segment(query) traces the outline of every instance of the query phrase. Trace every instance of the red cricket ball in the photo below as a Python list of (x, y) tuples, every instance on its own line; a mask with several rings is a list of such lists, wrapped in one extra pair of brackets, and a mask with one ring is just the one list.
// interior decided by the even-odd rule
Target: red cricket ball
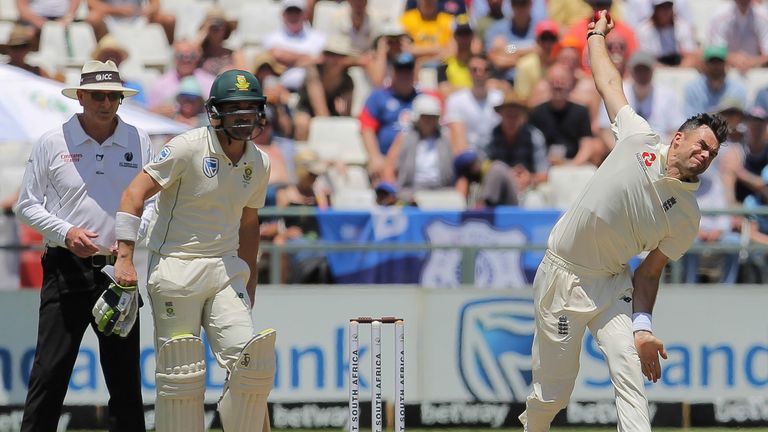
[[(599, 21), (600, 17), (600, 11), (595, 11), (593, 19), (594, 23), (595, 22)], [(609, 13), (609, 12), (606, 11), (606, 18), (609, 23), (611, 22), (611, 17)]]

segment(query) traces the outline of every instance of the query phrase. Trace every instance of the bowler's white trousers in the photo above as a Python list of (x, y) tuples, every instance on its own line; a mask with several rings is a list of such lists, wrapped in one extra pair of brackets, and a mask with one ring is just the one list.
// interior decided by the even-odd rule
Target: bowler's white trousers
[(149, 253), (149, 274), (147, 286), (153, 314), (156, 350), (174, 336), (189, 334), (200, 337), (202, 325), (205, 330), (211, 349), (220, 365), (228, 370), (232, 369), (242, 350), (255, 334), (251, 316), (250, 301), (245, 288), (250, 272), (248, 264), (237, 256), (213, 257), (204, 257), (184, 259)]
[(615, 275), (598, 273), (569, 263), (548, 250), (534, 278), (535, 330), (532, 351), (533, 369), (532, 393), (527, 398), (525, 412), (519, 416), (527, 432), (548, 431), (552, 420), (559, 411), (567, 406), (578, 374), (581, 345), (585, 331), (589, 328), (607, 361), (615, 393), (619, 432), (650, 432), (650, 421), (639, 357), (635, 348), (631, 321), (632, 305), (630, 301), (632, 294), (632, 284), (629, 269)]

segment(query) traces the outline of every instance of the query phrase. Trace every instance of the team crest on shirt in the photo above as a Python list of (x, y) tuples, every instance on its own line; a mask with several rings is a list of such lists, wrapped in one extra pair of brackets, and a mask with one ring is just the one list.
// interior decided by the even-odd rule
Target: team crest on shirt
[(219, 166), (219, 162), (217, 158), (213, 157), (207, 157), (203, 159), (203, 171), (205, 175), (209, 178), (213, 178), (217, 174)]
[(158, 163), (163, 161), (169, 157), (171, 153), (171, 149), (167, 146), (164, 146), (160, 151), (156, 157), (154, 161), (154, 162)]
[(642, 154), (642, 158), (646, 167), (650, 167), (656, 159), (656, 154), (651, 152), (643, 152)]
[(252, 175), (253, 171), (251, 167), (246, 166), (244, 170), (243, 177), (243, 181), (247, 183), (252, 179)]

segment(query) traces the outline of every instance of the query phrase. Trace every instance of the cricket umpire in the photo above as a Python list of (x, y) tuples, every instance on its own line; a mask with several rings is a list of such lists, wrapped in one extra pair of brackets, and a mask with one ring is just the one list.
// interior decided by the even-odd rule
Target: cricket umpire
[[(606, 359), (615, 392), (619, 431), (651, 432), (650, 419), (643, 378), (656, 382), (661, 376), (660, 356), (666, 358), (663, 343), (652, 332), (651, 317), (662, 272), (669, 260), (677, 260), (686, 252), (697, 236), (700, 218), (695, 192), (699, 185), (698, 176), (708, 168), (726, 137), (727, 128), (722, 118), (705, 114), (694, 115), (682, 124), (669, 143), (662, 143), (658, 134), (629, 106), (622, 87), (622, 79), (606, 49), (605, 36), (613, 27), (605, 11), (601, 11), (596, 22), (591, 23), (588, 35), (589, 57), (596, 86), (605, 103), (617, 144), (577, 199), (556, 224), (548, 240), (548, 249), (534, 279), (535, 332), (532, 350), (533, 370), (532, 392), (527, 399), (525, 412), (519, 417), (526, 431), (548, 431), (552, 420), (568, 403), (578, 374), (580, 349), (585, 331), (589, 328)], [(633, 275), (627, 265), (629, 259), (645, 250), (649, 252)]]
[[(46, 248), (42, 259), (43, 275), (36, 351), (29, 381), (21, 431), (47, 432), (56, 430), (70, 378), (84, 333), (89, 324), (93, 325), (92, 307), (111, 282), (100, 270), (115, 261), (115, 216), (122, 192), (151, 158), (150, 139), (145, 132), (122, 121), (116, 113), (124, 98), (136, 95), (137, 91), (124, 87), (114, 62), (89, 61), (83, 66), (79, 86), (66, 88), (61, 92), (67, 97), (78, 100), (83, 109), (61, 126), (45, 133), (34, 147), (28, 160), (17, 205), (21, 220), (44, 236)], [(101, 366), (109, 394), (109, 431), (145, 431), (139, 361), (139, 328), (138, 321), (126, 338), (107, 336), (97, 331)]]

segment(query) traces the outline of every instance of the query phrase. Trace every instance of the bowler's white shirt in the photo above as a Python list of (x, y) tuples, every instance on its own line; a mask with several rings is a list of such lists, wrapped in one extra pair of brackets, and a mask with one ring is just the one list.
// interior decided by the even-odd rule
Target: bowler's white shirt
[(100, 249), (100, 254), (109, 254), (111, 246), (115, 243), (114, 222), (115, 214), (118, 210), (122, 193), (132, 180), (151, 159), (151, 142), (146, 132), (123, 122), (118, 116), (118, 123), (113, 135), (100, 144), (86, 134), (75, 115), (62, 126), (45, 133), (33, 148), (27, 164), (17, 205), (17, 212), (22, 221), (42, 234), (47, 245), (65, 247), (66, 233), (74, 226), (81, 227), (97, 233), (98, 237), (92, 240)]
[(247, 143), (245, 152), (237, 164), (233, 164), (224, 152), (213, 130), (207, 126), (191, 130), (172, 139), (158, 153), (154, 160), (143, 169), (163, 187), (156, 202), (158, 215), (150, 228), (148, 248), (159, 254), (183, 258), (232, 256), (237, 254), (239, 246), (239, 228), (243, 207), (259, 208), (264, 206), (270, 167), (268, 156), (251, 142)]
[(700, 221), (700, 213), (695, 195), (699, 182), (688, 183), (666, 176), (666, 162), (669, 145), (660, 142), (659, 136), (653, 132), (646, 121), (627, 104), (618, 113), (612, 127), (617, 144), (592, 178), (577, 200), (555, 225), (548, 240), (548, 247), (556, 254), (570, 262), (595, 271), (616, 274), (620, 273), (632, 257), (643, 251), (658, 249), (671, 260), (677, 260), (690, 247), (697, 235)]

